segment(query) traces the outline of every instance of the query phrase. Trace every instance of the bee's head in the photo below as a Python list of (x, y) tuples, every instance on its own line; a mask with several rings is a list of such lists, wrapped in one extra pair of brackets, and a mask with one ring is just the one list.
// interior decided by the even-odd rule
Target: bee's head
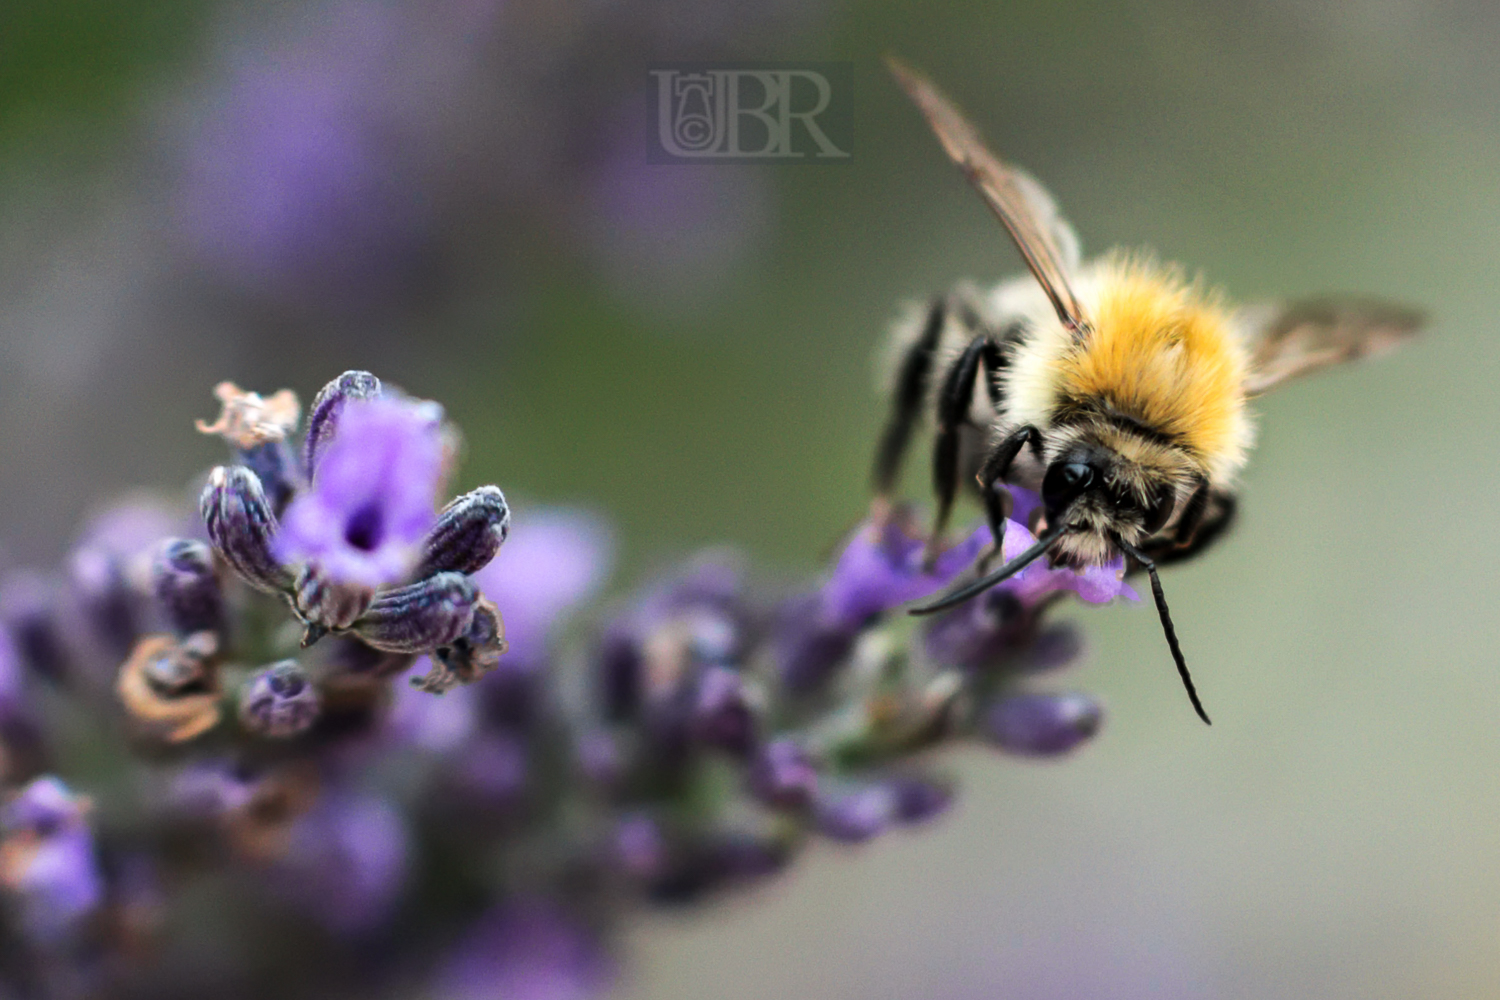
[(1178, 496), (1176, 477), (1159, 469), (1132, 462), (1111, 449), (1081, 442), (1071, 445), (1049, 463), (1043, 478), (1041, 496), (1048, 526), (1067, 525), (1054, 553), (1054, 561), (1078, 567), (1105, 562), (1117, 553), (1112, 539), (1122, 538), (1135, 545), (1167, 526), (1176, 509)]

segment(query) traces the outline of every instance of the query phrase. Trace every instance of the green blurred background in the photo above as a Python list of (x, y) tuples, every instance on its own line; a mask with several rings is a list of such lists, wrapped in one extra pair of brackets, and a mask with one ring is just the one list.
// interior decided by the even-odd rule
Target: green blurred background
[[(707, 912), (645, 919), (632, 933), (627, 998), (1493, 997), (1500, 994), (1500, 774), (1493, 568), (1499, 551), (1494, 263), (1500, 252), (1500, 10), (1471, 2), (1040, 3), (646, 4), (227, 4), (10, 0), (0, 11), (0, 521), (9, 562), (54, 562), (89, 504), (121, 487), (186, 483), (217, 451), (190, 431), (218, 379), (309, 394), (337, 371), (358, 366), (446, 404), (469, 436), (464, 482), (495, 481), (522, 499), (583, 503), (609, 513), (623, 543), (616, 588), (702, 543), (733, 542), (777, 574), (808, 574), (864, 508), (867, 461), (882, 415), (871, 361), (899, 304), (967, 278), (989, 282), (1017, 269), (1016, 256), (878, 65), (891, 49), (928, 70), (972, 113), (998, 150), (1047, 182), (1092, 250), (1146, 245), (1246, 300), (1327, 291), (1370, 291), (1432, 309), (1430, 336), (1387, 362), (1299, 383), (1260, 403), (1262, 438), (1244, 483), (1244, 519), (1229, 541), (1165, 579), (1184, 644), (1216, 726), (1205, 730), (1187, 708), (1149, 608), (1077, 609), (1092, 643), (1085, 663), (1059, 682), (1098, 692), (1110, 709), (1103, 736), (1066, 763), (1030, 766), (974, 750), (949, 760), (965, 786), (959, 807), (936, 828), (854, 849), (822, 848), (771, 891)], [(335, 71), (364, 74), (315, 107), (314, 133), (351, 108), (381, 174), (345, 206), (380, 208), (398, 221), (370, 229), (330, 215), (355, 234), (283, 266), (258, 250), (251, 267), (194, 228), (196, 176), (242, 191), (262, 181), (251, 139), (235, 155), (252, 180), (197, 161), (276, 118), (234, 118), (247, 87), (283, 79), (294, 96)], [(855, 156), (837, 167), (642, 166), (646, 66), (654, 59), (846, 60), (854, 64)], [(401, 251), (388, 258), (367, 246), (394, 233)], [(258, 122), (226, 139), (217, 124)]]

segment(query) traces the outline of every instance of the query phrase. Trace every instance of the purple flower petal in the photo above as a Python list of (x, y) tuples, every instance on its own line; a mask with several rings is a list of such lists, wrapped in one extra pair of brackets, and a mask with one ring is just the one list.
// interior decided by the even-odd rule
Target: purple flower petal
[(861, 626), (870, 618), (895, 606), (936, 593), (974, 562), (990, 542), (988, 529), (980, 529), (940, 555), (929, 572), (922, 568), (925, 540), (910, 533), (905, 525), (893, 518), (881, 528), (867, 522), (859, 527), (839, 557), (832, 574), (822, 590), (822, 612), (826, 621), (856, 628)]
[(1002, 698), (987, 709), (981, 721), (981, 729), (988, 738), (1005, 750), (1026, 756), (1056, 756), (1070, 751), (1096, 734), (1102, 722), (1102, 709), (1094, 699), (1081, 693), (1058, 694), (1017, 694)]
[(438, 411), (432, 406), (399, 399), (352, 400), (342, 414), (336, 435), (321, 459), (311, 490), (297, 498), (288, 508), (273, 548), (282, 563), (316, 561), (332, 580), (372, 587), (403, 581), (421, 555), (424, 538), (436, 520), (435, 497), (443, 475), (444, 443)]
[(870, 839), (887, 829), (897, 819), (899, 803), (898, 795), (892, 787), (883, 783), (876, 783), (849, 790), (820, 795), (815, 805), (815, 820), (819, 831), (828, 838), (845, 843), (859, 843)]

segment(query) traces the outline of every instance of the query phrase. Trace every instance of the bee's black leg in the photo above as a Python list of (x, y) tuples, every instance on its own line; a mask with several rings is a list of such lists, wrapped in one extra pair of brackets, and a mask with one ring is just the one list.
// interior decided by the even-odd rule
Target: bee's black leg
[(973, 399), (974, 384), (986, 354), (994, 348), (988, 334), (982, 333), (975, 337), (946, 373), (939, 394), (937, 408), (938, 432), (933, 453), (933, 484), (937, 499), (937, 507), (927, 554), (929, 562), (934, 558), (942, 540), (958, 486), (959, 434), (961, 427), (968, 419)]
[(907, 349), (897, 375), (892, 401), (892, 410), (878, 447), (872, 478), (877, 498), (888, 498), (894, 491), (907, 445), (920, 414), (935, 353), (948, 312), (948, 299), (939, 295), (931, 303), (924, 326), (917, 340)]
[(1186, 508), (1169, 536), (1153, 541), (1149, 551), (1150, 557), (1160, 566), (1190, 558), (1200, 553), (1225, 534), (1234, 521), (1237, 511), (1237, 499), (1233, 494), (1213, 489), (1205, 481), (1191, 494)]
[(1034, 426), (1025, 425), (1008, 435), (988, 457), (978, 476), (979, 485), (993, 539), (993, 547), (980, 561), (979, 570), (982, 574), (991, 560), (1001, 554), (1007, 515), (1005, 498), (998, 488), (1022, 449), (1030, 444), (1040, 460), (1042, 453), (1042, 441), (1040, 433)]

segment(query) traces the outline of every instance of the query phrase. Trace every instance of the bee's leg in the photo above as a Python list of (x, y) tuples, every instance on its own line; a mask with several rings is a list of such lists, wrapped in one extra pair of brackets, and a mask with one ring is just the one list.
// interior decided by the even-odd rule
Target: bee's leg
[[(1001, 398), (995, 376), (1006, 364), (1003, 350), (988, 333), (983, 332), (974, 338), (946, 374), (939, 394), (937, 419), (939, 430), (934, 449), (933, 480), (937, 501), (934, 523), (927, 550), (927, 563), (931, 563), (940, 548), (959, 482), (959, 431), (969, 421), (976, 378), (983, 367), (990, 400), (998, 408)], [(977, 318), (967, 313), (971, 322), (978, 323)]]
[(1000, 556), (1002, 552), (1009, 495), (1003, 494), (1000, 488), (1014, 461), (1024, 447), (1030, 444), (1040, 460), (1042, 452), (1042, 441), (1040, 433), (1034, 426), (1025, 425), (1010, 434), (990, 454), (977, 477), (993, 539), (993, 546), (980, 560), (979, 571), (982, 575), (992, 560)]
[(935, 354), (949, 310), (947, 296), (937, 296), (932, 302), (919, 337), (906, 351), (897, 374), (892, 401), (891, 413), (877, 450), (872, 479), (876, 497), (877, 512), (888, 511), (911, 433), (920, 415)]
[(1149, 554), (1159, 566), (1191, 558), (1200, 553), (1224, 535), (1233, 522), (1237, 512), (1237, 498), (1231, 493), (1213, 489), (1205, 483), (1194, 492), (1170, 536), (1155, 542)]
[(937, 408), (938, 433), (934, 445), (932, 474), (937, 503), (932, 531), (927, 547), (926, 562), (930, 565), (939, 551), (958, 487), (959, 432), (962, 425), (967, 421), (972, 403), (974, 386), (989, 337), (980, 333), (946, 372), (939, 394)]

